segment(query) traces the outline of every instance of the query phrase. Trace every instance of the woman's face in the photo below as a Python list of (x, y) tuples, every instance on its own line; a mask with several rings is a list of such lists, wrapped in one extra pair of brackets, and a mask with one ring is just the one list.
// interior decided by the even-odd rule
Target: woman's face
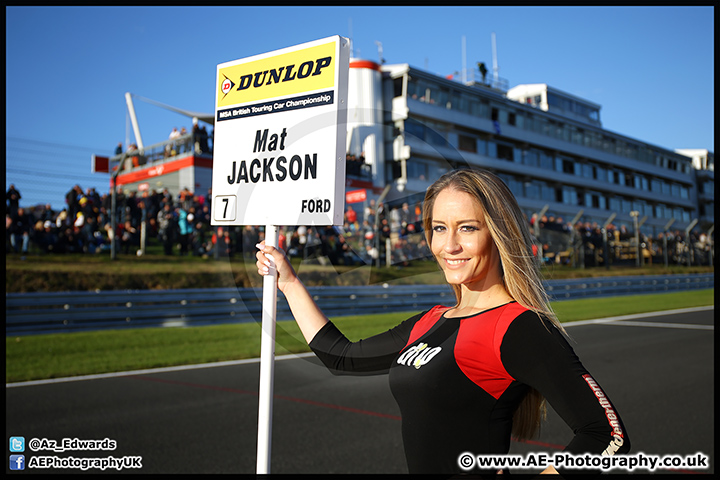
[(446, 277), (447, 283), (474, 287), (488, 286), (500, 280), (500, 263), (498, 251), (484, 220), (484, 212), (479, 203), (469, 194), (458, 191), (450, 187), (441, 191), (436, 198), (432, 212), (432, 232), (431, 249)]

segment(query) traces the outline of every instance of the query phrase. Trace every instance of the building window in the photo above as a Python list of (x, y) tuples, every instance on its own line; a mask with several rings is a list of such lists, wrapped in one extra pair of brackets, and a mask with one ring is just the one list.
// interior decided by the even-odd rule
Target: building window
[(651, 186), (651, 191), (656, 193), (660, 193), (662, 190), (662, 182), (658, 179), (652, 179), (650, 184)]
[(445, 87), (437, 87), (437, 93), (436, 104), (441, 107), (449, 109), (451, 108), (450, 97), (450, 92), (449, 88)]
[(488, 141), (487, 144), (487, 154), (488, 156), (493, 158), (497, 158), (497, 146), (496, 142), (492, 141)]
[(671, 185), (671, 195), (674, 197), (680, 197), (681, 193), (680, 192), (680, 185), (675, 183), (674, 183), (672, 184)]
[(553, 170), (553, 157), (547, 152), (543, 150), (539, 150), (539, 161), (540, 167), (549, 170)]
[(475, 153), (477, 153), (477, 142), (475, 138), (460, 134), (458, 137), (458, 146), (459, 150)]
[(537, 150), (531, 149), (532, 150), (523, 151), (523, 161), (522, 163), (526, 165), (535, 167), (539, 165), (539, 159)]
[(568, 205), (578, 205), (578, 197), (576, 189), (574, 187), (564, 186), (562, 188), (562, 203)]
[(624, 175), (624, 185), (629, 187), (633, 187), (634, 183), (634, 176), (631, 172), (626, 172)]
[(477, 139), (477, 153), (483, 155), (488, 155), (488, 141), (482, 138), (478, 138), (480, 139)]
[(662, 204), (655, 204), (653, 208), (654, 217), (659, 219), (665, 217), (665, 206)]
[(587, 163), (583, 163), (582, 165), (581, 163), (581, 174), (583, 177), (591, 179), (594, 178), (594, 170), (593, 165)]
[(647, 177), (638, 174), (634, 176), (634, 188), (641, 190), (647, 191), (649, 188), (649, 183)]
[(393, 81), (393, 85), (394, 97), (398, 97), (402, 96), (403, 92), (403, 81), (404, 77), (400, 76), (402, 77), (395, 78)]
[(405, 121), (404, 128), (406, 136), (408, 134), (418, 138), (418, 139), (423, 140), (425, 139), (425, 131), (426, 129), (424, 125), (412, 119), (409, 119)]
[(525, 192), (525, 197), (536, 200), (540, 199), (540, 189), (538, 183), (539, 182), (529, 181), (524, 182)]
[(541, 200), (545, 201), (552, 202), (556, 200), (556, 192), (555, 188), (549, 185), (545, 182), (539, 182), (540, 192), (540, 196)]
[(426, 140), (428, 144), (439, 146), (447, 146), (448, 143), (446, 137), (446, 132), (438, 131), (432, 128), (428, 128), (426, 131)]
[(514, 159), (513, 151), (513, 147), (505, 144), (497, 143), (497, 158), (502, 160), (513, 161)]
[(524, 197), (523, 188), (523, 182), (520, 181), (515, 177), (511, 175), (501, 174), (499, 176), (506, 184), (513, 194), (514, 196), (519, 197)]
[(621, 208), (620, 208), (623, 213), (628, 213), (632, 211), (633, 209), (631, 200), (623, 197), (621, 199)]
[(561, 159), (562, 165), (562, 169), (561, 171), (566, 174), (574, 175), (575, 173), (575, 165), (573, 161), (568, 159)]
[(598, 192), (594, 192), (590, 191), (591, 192), (586, 192), (585, 197), (585, 206), (592, 208), (599, 209), (606, 209), (606, 200), (604, 196)]
[(605, 181), (607, 178), (607, 169), (599, 165), (595, 165), (594, 168), (594, 179), (599, 180)]
[(413, 159), (413, 161), (407, 161), (406, 166), (408, 179), (415, 179), (423, 181), (427, 180), (428, 176), (428, 165)]

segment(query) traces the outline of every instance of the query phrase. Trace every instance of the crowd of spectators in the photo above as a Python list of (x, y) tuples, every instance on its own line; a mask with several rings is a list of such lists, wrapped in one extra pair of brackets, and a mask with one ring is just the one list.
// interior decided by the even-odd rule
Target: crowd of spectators
[(362, 169), (369, 168), (369, 165), (366, 166), (364, 152), (359, 155), (348, 153), (346, 155), (346, 174), (361, 177), (366, 173)]
[(20, 196), (12, 185), (7, 195), (6, 230), (6, 251), (26, 255), (32, 250), (38, 253), (95, 253), (109, 251), (114, 236), (118, 253), (136, 254), (139, 249), (142, 230), (144, 222), (146, 239), (162, 244), (166, 254), (205, 254), (212, 250), (213, 233), (210, 222), (209, 196), (192, 194), (186, 187), (175, 197), (166, 189), (140, 192), (130, 191), (119, 192), (116, 198), (116, 225), (113, 231), (111, 218), (112, 200), (109, 194), (99, 195), (94, 188), (83, 189), (76, 184), (65, 196), (66, 207), (56, 212), (50, 204), (26, 208), (20, 207), (10, 199)]
[[(224, 257), (243, 256), (250, 261), (254, 258), (255, 246), (264, 237), (263, 228), (250, 226), (240, 227), (214, 227), (210, 225), (211, 190), (202, 195), (185, 188), (175, 196), (167, 190), (123, 191), (116, 196), (116, 229), (111, 228), (111, 198), (109, 194), (99, 195), (94, 188), (83, 189), (76, 184), (65, 195), (65, 208), (56, 212), (50, 204), (24, 208), (20, 206), (21, 193), (11, 184), (6, 195), (6, 252), (24, 255), (31, 253), (99, 253), (111, 250), (111, 238), (116, 237), (116, 253), (134, 255), (140, 251), (143, 227), (146, 245), (162, 246), (164, 255), (187, 255), (210, 256), (216, 254)], [(340, 265), (384, 264), (388, 262), (397, 266), (407, 265), (414, 260), (430, 258), (430, 252), (422, 230), (421, 203), (377, 204), (373, 198), (365, 202), (346, 205), (344, 225), (337, 227), (281, 227), (279, 244), (292, 256)], [(608, 248), (612, 263), (619, 263), (626, 252), (637, 252), (634, 232), (624, 225), (608, 225), (605, 238), (598, 223), (580, 222), (574, 225), (554, 216), (533, 217), (527, 219), (532, 232), (538, 226), (537, 251), (547, 263), (579, 264), (590, 267), (604, 265), (605, 259), (604, 249)], [(707, 234), (691, 231), (687, 239), (684, 231), (676, 230), (653, 238), (640, 233), (640, 241), (645, 263), (663, 263), (666, 245), (669, 262), (675, 264), (707, 264), (713, 244)]]
[(539, 232), (538, 241), (546, 263), (570, 264), (574, 262), (572, 255), (576, 254), (575, 264), (590, 267), (605, 265), (606, 256), (604, 251), (607, 247), (610, 264), (625, 262), (634, 263), (639, 242), (643, 263), (663, 263), (667, 255), (668, 264), (708, 264), (713, 247), (712, 240), (706, 233), (691, 230), (687, 236), (685, 231), (678, 229), (659, 234), (653, 237), (640, 231), (636, 240), (635, 232), (626, 225), (608, 224), (604, 233), (601, 225), (596, 222), (584, 222), (580, 221), (573, 225), (564, 221), (562, 217), (544, 216), (538, 220), (535, 216), (530, 219), (530, 225), (534, 230), (534, 223), (538, 221)]

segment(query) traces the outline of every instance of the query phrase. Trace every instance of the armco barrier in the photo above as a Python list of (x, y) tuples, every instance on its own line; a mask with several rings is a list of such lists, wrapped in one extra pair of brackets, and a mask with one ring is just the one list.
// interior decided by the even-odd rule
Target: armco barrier
[[(196, 326), (213, 324), (261, 321), (262, 289), (223, 288), (156, 291), (127, 290), (123, 291), (71, 292), (6, 294), (6, 335), (24, 335), (88, 330), (172, 326)], [(421, 311), (438, 304), (452, 305), (455, 297), (447, 285), (387, 285), (348, 287), (310, 287), (309, 292), (328, 317), (406, 311)], [(546, 287), (552, 299), (558, 301), (572, 299), (714, 288), (714, 274), (694, 274), (690, 275), (610, 277), (546, 281)], [(277, 320), (291, 319), (291, 314), (283, 295), (278, 293)]]

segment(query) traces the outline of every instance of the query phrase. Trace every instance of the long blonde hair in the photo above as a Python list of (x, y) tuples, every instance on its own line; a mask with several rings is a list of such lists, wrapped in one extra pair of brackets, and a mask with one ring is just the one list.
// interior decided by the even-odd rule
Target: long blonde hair
[[(540, 271), (540, 261), (533, 253), (529, 227), (513, 194), (501, 179), (488, 171), (477, 169), (458, 169), (445, 174), (427, 189), (423, 206), (423, 224), (427, 243), (432, 246), (432, 214), (435, 201), (439, 193), (447, 188), (470, 194), (480, 204), (485, 216), (484, 220), (500, 255), (503, 285), (510, 296), (520, 304), (552, 322), (560, 331), (565, 332), (550, 305), (549, 298), (543, 286)], [(531, 388), (520, 404), (513, 417), (513, 436), (524, 439), (532, 438), (537, 432), (546, 412), (545, 401), (540, 393)], [(461, 285), (451, 285), (455, 294), (457, 303), (460, 304), (462, 293)]]

